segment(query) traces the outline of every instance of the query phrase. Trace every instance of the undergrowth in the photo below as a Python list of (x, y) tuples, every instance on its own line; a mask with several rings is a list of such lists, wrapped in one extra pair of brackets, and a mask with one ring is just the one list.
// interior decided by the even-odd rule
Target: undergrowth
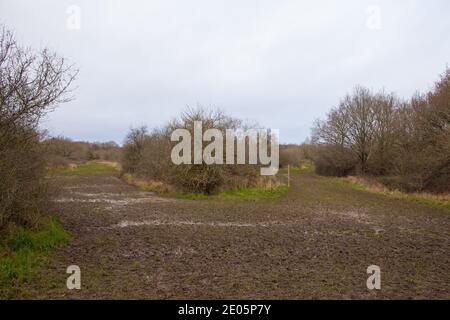
[(18, 228), (6, 237), (0, 241), (0, 297), (9, 298), (14, 297), (18, 290), (21, 284), (29, 282), (38, 270), (46, 263), (49, 252), (68, 239), (69, 235), (62, 227), (58, 220), (54, 218), (49, 218), (48, 220), (40, 230), (29, 230), (22, 228)]

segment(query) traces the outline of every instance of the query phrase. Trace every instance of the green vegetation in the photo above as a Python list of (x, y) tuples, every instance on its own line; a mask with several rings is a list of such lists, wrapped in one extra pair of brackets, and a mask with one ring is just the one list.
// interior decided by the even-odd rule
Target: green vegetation
[(91, 161), (84, 164), (53, 168), (49, 170), (49, 174), (62, 175), (76, 175), (93, 176), (114, 175), (118, 173), (116, 168), (109, 164), (100, 162)]
[(319, 176), (314, 173), (301, 173), (291, 175), (292, 182), (291, 186), (296, 199), (302, 202), (303, 205), (308, 206), (325, 205), (338, 208), (347, 206), (349, 203), (353, 203), (363, 206), (371, 203), (373, 197), (365, 197), (362, 192), (359, 194), (351, 187), (341, 182), (338, 178), (330, 177), (325, 177)]
[(15, 235), (7, 237), (0, 242), (0, 297), (7, 297), (14, 294), (20, 284), (30, 281), (34, 274), (46, 263), (48, 252), (67, 240), (69, 236), (56, 219), (52, 218), (46, 223), (45, 227), (37, 231), (33, 231), (21, 228), (12, 233)]
[[(303, 162), (302, 160), (299, 166), (291, 166), (289, 169), (291, 174), (298, 173), (313, 173), (315, 170), (314, 165), (312, 161), (304, 160)], [(287, 167), (286, 167), (279, 169), (279, 173), (286, 174), (287, 174), (288, 170)]]
[(269, 185), (256, 187), (236, 188), (210, 194), (200, 193), (186, 193), (174, 191), (174, 188), (169, 185), (162, 182), (149, 180), (144, 178), (140, 178), (126, 173), (121, 175), (123, 181), (138, 188), (139, 190), (147, 192), (155, 192), (165, 197), (192, 200), (243, 200), (250, 201), (271, 200), (275, 200), (280, 198), (287, 194), (289, 188), (285, 185)]
[(189, 193), (185, 194), (179, 193), (168, 193), (167, 196), (181, 199), (196, 200), (217, 200), (221, 201), (236, 200), (255, 201), (266, 200), (276, 200), (286, 195), (289, 189), (287, 186), (283, 185), (272, 188), (261, 188), (263, 187), (245, 188), (228, 190), (214, 194), (210, 195), (195, 193)]

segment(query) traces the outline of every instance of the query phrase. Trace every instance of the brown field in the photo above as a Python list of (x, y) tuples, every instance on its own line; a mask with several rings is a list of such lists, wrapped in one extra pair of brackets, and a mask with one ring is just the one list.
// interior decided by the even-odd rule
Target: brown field
[[(329, 178), (322, 178), (310, 173), (296, 173), (287, 196), (279, 201), (199, 201), (164, 198), (152, 193), (139, 191), (113, 175), (56, 175), (49, 178), (54, 194), (53, 209), (71, 235), (70, 241), (52, 253), (49, 264), (32, 281), (20, 288), (17, 298), (83, 298), (208, 299), (212, 298), (249, 299), (360, 298), (364, 299), (383, 298), (450, 298), (449, 235), (450, 220), (449, 211), (355, 189)], [(370, 291), (366, 288), (367, 268), (371, 264), (380, 265), (382, 274), (382, 287), (380, 291)], [(66, 287), (66, 267), (73, 264), (80, 265), (82, 289), (70, 291)]]

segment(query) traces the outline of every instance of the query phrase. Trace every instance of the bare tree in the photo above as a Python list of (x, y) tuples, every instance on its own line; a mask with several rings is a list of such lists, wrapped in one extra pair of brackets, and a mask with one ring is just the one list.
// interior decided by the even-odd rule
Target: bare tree
[(64, 59), (47, 49), (38, 52), (20, 46), (16, 41), (13, 33), (4, 27), (0, 27), (0, 178), (2, 182), (0, 189), (0, 226), (12, 219), (20, 223), (24, 222), (25, 211), (38, 211), (37, 205), (41, 195), (41, 189), (40, 179), (43, 173), (41, 163), (42, 158), (39, 148), (40, 136), (38, 132), (39, 121), (46, 113), (52, 110), (59, 104), (71, 99), (69, 87), (77, 74), (77, 70), (72, 66), (67, 64)]
[(0, 125), (8, 130), (2, 132), (3, 139), (10, 130), (19, 127), (36, 128), (43, 115), (50, 111), (59, 103), (71, 100), (69, 87), (78, 72), (72, 66), (66, 64), (64, 58), (60, 58), (54, 53), (47, 49), (37, 53), (27, 48), (20, 47), (16, 42), (12, 32), (3, 27), (0, 32), (0, 105), (2, 109), (0, 116)]
[(354, 155), (356, 168), (360, 172), (364, 174), (369, 171), (369, 163), (375, 158), (383, 153), (382, 159), (388, 154), (387, 149), (390, 145), (393, 128), (393, 115), (397, 106), (397, 100), (393, 94), (389, 95), (382, 93), (376, 94), (372, 94), (368, 89), (357, 86), (352, 95), (348, 95), (342, 100), (337, 108), (331, 110), (325, 121), (316, 121), (313, 131), (313, 141), (320, 144), (323, 144), (334, 147), (327, 149), (337, 151), (336, 157), (347, 157), (345, 168), (348, 167), (348, 155), (349, 151)]
[(321, 146), (315, 159), (317, 172), (327, 174), (342, 175), (350, 172), (369, 173), (375, 175), (390, 175), (395, 177), (385, 177), (384, 181), (396, 188), (408, 190), (421, 190), (446, 191), (450, 190), (450, 134), (450, 71), (448, 67), (431, 92), (424, 95), (417, 94), (407, 102), (400, 101), (395, 95), (382, 92), (375, 94), (364, 88), (357, 87), (354, 92), (343, 99), (337, 108), (332, 109), (325, 120), (316, 122), (313, 129), (313, 142)]
[(148, 127), (142, 126), (137, 128), (132, 128), (126, 137), (124, 145), (123, 164), (124, 170), (132, 173), (136, 171), (140, 161), (141, 161), (146, 138), (148, 133)]

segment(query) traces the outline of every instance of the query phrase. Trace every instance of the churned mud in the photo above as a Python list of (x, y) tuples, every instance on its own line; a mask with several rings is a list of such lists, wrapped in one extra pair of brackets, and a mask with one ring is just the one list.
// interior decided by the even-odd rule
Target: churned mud
[[(52, 254), (48, 267), (36, 276), (34, 281), (26, 285), (19, 298), (128, 298), (163, 299), (186, 298), (196, 299), (213, 298), (287, 299), (322, 298), (342, 299), (433, 298), (450, 299), (450, 216), (448, 211), (356, 190), (310, 174), (299, 174), (294, 177), (288, 196), (278, 201), (249, 202), (245, 201), (194, 201), (163, 198), (153, 193), (139, 191), (113, 176), (55, 176), (49, 179), (52, 195), (52, 211), (72, 235), (70, 241)], [(82, 290), (67, 290), (66, 285), (66, 267), (77, 264), (81, 270)], [(382, 290), (369, 291), (366, 286), (368, 265), (378, 265), (381, 269)]]

